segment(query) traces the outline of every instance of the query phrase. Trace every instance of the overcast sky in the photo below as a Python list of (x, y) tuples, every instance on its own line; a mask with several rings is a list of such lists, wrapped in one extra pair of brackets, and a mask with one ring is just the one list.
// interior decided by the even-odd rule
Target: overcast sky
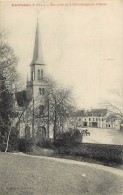
[[(42, 47), (43, 53), (43, 57), (49, 73), (65, 86), (72, 86), (77, 105), (81, 108), (89, 108), (100, 107), (99, 103), (107, 99), (111, 99), (113, 101), (118, 100), (122, 100), (123, 94), (123, 44), (123, 2), (119, 0), (112, 1), (107, 1), (107, 6), (51, 6), (50, 2), (48, 6), (43, 7), (41, 6), (35, 7), (29, 6), (12, 6), (12, 2), (1, 2), (2, 17), (1, 26), (9, 32), (9, 44), (13, 47), (16, 54), (19, 59), (18, 70), (23, 80), (26, 81), (27, 71), (29, 76), (30, 71), (29, 66), (32, 60), (35, 32), (36, 28), (37, 12), (38, 10), (38, 14), (41, 36)], [(116, 93), (111, 92), (115, 90), (120, 94), (120, 99)], [(29, 1), (25, 3), (31, 2)]]

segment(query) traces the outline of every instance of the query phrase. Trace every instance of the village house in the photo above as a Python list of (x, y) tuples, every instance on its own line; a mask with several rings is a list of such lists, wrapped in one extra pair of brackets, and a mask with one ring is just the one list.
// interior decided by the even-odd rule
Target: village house
[(119, 130), (120, 128), (120, 123), (121, 121), (114, 116), (113, 116), (110, 114), (109, 114), (107, 109), (91, 109), (90, 111), (88, 110), (84, 111), (86, 110), (81, 110), (76, 113), (77, 120), (78, 122), (78, 126), (81, 127), (89, 127), (106, 128), (113, 128)]

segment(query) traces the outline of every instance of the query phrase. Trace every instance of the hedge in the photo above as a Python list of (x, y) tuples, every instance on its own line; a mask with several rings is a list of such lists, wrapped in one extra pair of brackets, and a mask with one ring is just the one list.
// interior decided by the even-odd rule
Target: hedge
[(84, 157), (92, 159), (95, 159), (101, 161), (115, 163), (119, 164), (123, 164), (123, 145), (116, 145), (100, 144), (82, 143), (77, 146), (73, 147), (60, 147), (58, 151), (60, 155), (68, 155)]

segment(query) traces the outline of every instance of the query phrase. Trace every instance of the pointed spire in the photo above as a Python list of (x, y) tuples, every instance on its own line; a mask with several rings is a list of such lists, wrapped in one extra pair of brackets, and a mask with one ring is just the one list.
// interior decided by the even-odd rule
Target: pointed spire
[(38, 18), (37, 20), (37, 24), (35, 38), (35, 42), (33, 54), (33, 59), (31, 65), (34, 64), (40, 64), (44, 65), (43, 57), (42, 52), (41, 42), (40, 37), (39, 29)]

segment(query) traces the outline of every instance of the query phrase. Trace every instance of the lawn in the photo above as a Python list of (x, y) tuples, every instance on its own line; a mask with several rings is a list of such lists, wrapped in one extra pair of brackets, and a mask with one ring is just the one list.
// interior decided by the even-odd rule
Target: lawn
[(70, 163), (57, 162), (53, 160), (44, 159), (40, 157), (34, 157), (8, 153), (7, 154), (1, 153), (0, 154), (0, 195), (47, 195), (61, 195), (66, 194), (72, 195), (76, 194), (93, 195), (121, 195), (123, 191), (122, 182), (123, 178), (119, 176), (103, 170), (98, 170), (95, 168), (88, 167), (84, 165), (78, 165)]

